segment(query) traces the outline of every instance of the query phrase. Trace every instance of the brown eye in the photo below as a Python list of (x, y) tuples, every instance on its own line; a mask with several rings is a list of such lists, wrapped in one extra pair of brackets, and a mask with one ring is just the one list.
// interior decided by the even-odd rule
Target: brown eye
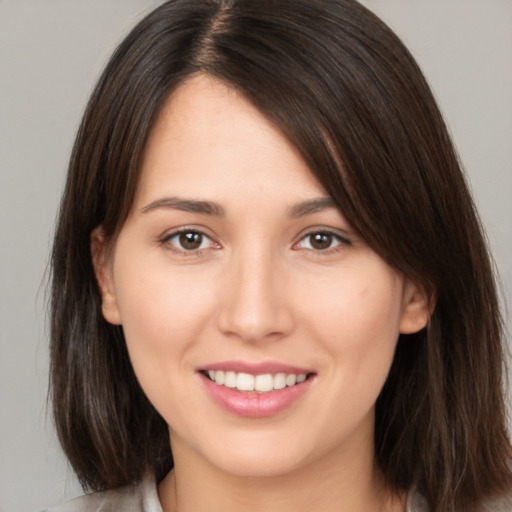
[(179, 244), (183, 249), (188, 250), (196, 250), (200, 248), (202, 244), (203, 240), (203, 235), (199, 233), (195, 232), (184, 232), (179, 235)]
[(213, 248), (217, 245), (212, 241), (210, 237), (199, 231), (189, 230), (183, 230), (185, 231), (176, 232), (168, 236), (161, 241), (178, 251), (192, 253), (206, 249)]
[(310, 240), (310, 244), (313, 249), (320, 250), (324, 250), (330, 248), (332, 245), (333, 239), (333, 235), (328, 233), (316, 233), (309, 235)]
[(347, 239), (343, 238), (339, 235), (328, 231), (318, 231), (314, 232), (311, 232), (302, 238), (294, 248), (305, 249), (318, 252), (331, 250), (339, 248), (344, 245), (349, 245), (352, 243)]

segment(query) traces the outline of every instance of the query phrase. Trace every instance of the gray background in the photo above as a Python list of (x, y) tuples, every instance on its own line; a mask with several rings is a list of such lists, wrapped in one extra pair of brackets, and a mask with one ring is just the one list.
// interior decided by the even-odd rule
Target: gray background
[[(127, 29), (146, 12), (161, 2), (146, 0), (0, 0), (0, 284), (2, 292), (0, 301), (0, 511), (29, 512), (79, 494), (80, 490), (59, 451), (46, 407), (47, 369), (47, 340), (45, 320), (45, 273), (54, 221), (71, 145), (87, 98), (106, 60)], [(443, 110), (469, 177), (501, 276), (505, 295), (511, 303), (512, 270), (512, 2), (508, 0), (365, 0), (365, 4), (387, 21), (410, 48), (428, 77)]]

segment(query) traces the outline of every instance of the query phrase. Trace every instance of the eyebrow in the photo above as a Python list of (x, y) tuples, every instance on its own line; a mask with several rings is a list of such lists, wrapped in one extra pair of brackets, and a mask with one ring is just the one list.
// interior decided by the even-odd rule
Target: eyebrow
[(164, 197), (154, 201), (142, 208), (142, 213), (147, 213), (159, 209), (171, 209), (200, 214), (218, 216), (224, 216), (226, 211), (218, 204), (213, 202), (188, 199), (184, 199), (177, 197)]
[[(217, 203), (208, 201), (178, 198), (180, 197), (165, 197), (156, 200), (143, 207), (141, 211), (145, 214), (158, 209), (169, 209), (215, 216), (225, 216), (225, 212), (222, 206)], [(289, 216), (293, 218), (297, 218), (317, 213), (326, 209), (336, 208), (336, 204), (331, 197), (320, 197), (295, 204), (290, 210)]]
[(290, 211), (290, 217), (297, 218), (309, 215), (328, 209), (337, 207), (335, 203), (331, 197), (321, 197), (299, 203), (293, 206)]

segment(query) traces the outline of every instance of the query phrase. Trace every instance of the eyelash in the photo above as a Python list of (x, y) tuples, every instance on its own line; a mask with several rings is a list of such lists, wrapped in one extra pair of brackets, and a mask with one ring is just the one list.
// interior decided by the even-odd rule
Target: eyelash
[[(212, 238), (200, 230), (189, 228), (182, 228), (160, 238), (159, 243), (184, 256), (201, 256), (204, 250), (221, 248), (220, 244), (216, 243)], [(292, 247), (295, 251), (301, 249), (300, 245), (306, 240), (316, 235), (330, 237), (331, 243), (336, 242), (335, 246), (331, 246), (324, 249), (317, 249), (313, 247), (310, 240), (309, 247), (304, 247), (304, 249), (319, 254), (330, 254), (342, 250), (344, 246), (349, 246), (353, 243), (348, 239), (332, 231), (328, 230), (317, 229), (309, 232), (302, 236)], [(210, 246), (205, 248), (189, 249), (181, 248), (171, 242), (172, 240), (182, 235), (197, 235), (201, 237), (200, 245), (203, 245), (206, 239), (210, 241)]]
[[(201, 256), (205, 250), (212, 248), (216, 249), (221, 247), (220, 245), (212, 240), (212, 238), (200, 230), (191, 228), (182, 228), (172, 232), (172, 233), (166, 235), (159, 240), (160, 244), (184, 256)], [(189, 235), (199, 235), (201, 238), (201, 244), (202, 246), (205, 240), (210, 240), (210, 246), (205, 248), (191, 249), (188, 250), (182, 247), (181, 248), (171, 242), (174, 239), (186, 234)]]
[(343, 249), (345, 246), (349, 246), (353, 243), (350, 240), (334, 232), (326, 229), (315, 229), (317, 230), (310, 231), (300, 238), (298, 242), (293, 245), (294, 249), (298, 248), (300, 249), (299, 245), (303, 243), (308, 239), (310, 239), (309, 245), (311, 246), (311, 237), (317, 235), (328, 237), (330, 236), (331, 242), (336, 242), (335, 246), (330, 246), (324, 249), (315, 249), (314, 247), (306, 247), (303, 249), (310, 251), (319, 255), (324, 254), (331, 254)]

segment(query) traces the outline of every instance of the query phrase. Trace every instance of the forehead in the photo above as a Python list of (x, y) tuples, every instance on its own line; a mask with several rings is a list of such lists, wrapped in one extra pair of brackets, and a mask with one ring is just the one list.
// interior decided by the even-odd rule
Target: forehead
[(155, 199), (155, 195), (167, 195), (185, 194), (189, 197), (216, 195), (220, 199), (234, 189), (241, 190), (251, 189), (251, 193), (263, 194), (273, 188), (285, 189), (291, 194), (318, 196), (325, 193), (297, 150), (276, 125), (271, 122), (241, 94), (218, 80), (205, 75), (196, 75), (178, 88), (167, 100), (158, 117), (150, 134), (144, 155), (135, 201), (137, 205)]

